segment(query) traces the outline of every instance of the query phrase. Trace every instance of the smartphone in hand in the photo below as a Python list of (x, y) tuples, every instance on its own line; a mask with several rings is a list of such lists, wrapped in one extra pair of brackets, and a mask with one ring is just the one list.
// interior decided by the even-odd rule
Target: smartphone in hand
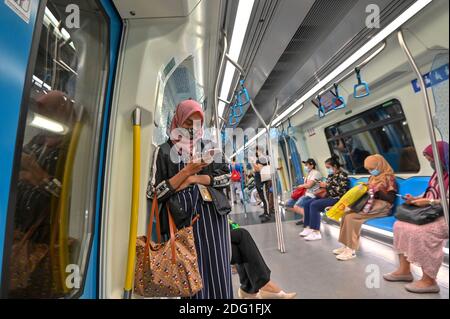
[(215, 149), (210, 149), (205, 151), (201, 153), (196, 153), (193, 157), (193, 161), (209, 163), (213, 162), (216, 155), (221, 153), (221, 150), (217, 148), (213, 148)]

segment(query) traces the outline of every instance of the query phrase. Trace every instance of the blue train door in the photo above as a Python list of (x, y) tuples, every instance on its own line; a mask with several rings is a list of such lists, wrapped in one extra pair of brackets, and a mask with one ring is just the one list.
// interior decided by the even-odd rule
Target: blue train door
[(121, 29), (121, 22), (110, 0), (6, 0), (0, 2), (0, 90), (8, 94), (2, 94), (0, 125), (0, 228), (0, 273), (2, 298), (97, 298), (97, 253), (103, 179), (103, 166), (113, 81)]

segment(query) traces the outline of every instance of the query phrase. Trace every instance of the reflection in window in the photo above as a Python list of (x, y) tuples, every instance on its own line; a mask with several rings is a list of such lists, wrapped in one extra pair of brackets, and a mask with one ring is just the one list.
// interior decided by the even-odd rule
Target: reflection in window
[(175, 69), (167, 81), (164, 87), (164, 94), (162, 100), (157, 107), (155, 117), (155, 127), (153, 135), (153, 142), (158, 145), (159, 145), (167, 141), (168, 137), (167, 130), (170, 126), (176, 107), (181, 101), (188, 99), (194, 99), (202, 104), (204, 99), (204, 94), (203, 90), (197, 82), (194, 76), (194, 70), (193, 57), (189, 57)]
[[(8, 270), (5, 276), (8, 280), (8, 298), (49, 298), (70, 297), (78, 292), (87, 266), (87, 256), (94, 214), (94, 185), (96, 170), (98, 137), (100, 133), (99, 123), (106, 72), (107, 50), (107, 22), (95, 0), (50, 0), (47, 4), (33, 77), (19, 171), (14, 216), (14, 230)], [(69, 29), (64, 25), (67, 14), (65, 9), (68, 4), (77, 4), (80, 9), (82, 22), (80, 29)], [(79, 275), (68, 281), (68, 275)]]
[(364, 161), (367, 156), (378, 153), (385, 157), (396, 173), (417, 173), (420, 169), (420, 165), (407, 122), (400, 103), (397, 99), (391, 101), (326, 128), (325, 132), (331, 152), (339, 156), (347, 171), (353, 174), (368, 174), (364, 167)]

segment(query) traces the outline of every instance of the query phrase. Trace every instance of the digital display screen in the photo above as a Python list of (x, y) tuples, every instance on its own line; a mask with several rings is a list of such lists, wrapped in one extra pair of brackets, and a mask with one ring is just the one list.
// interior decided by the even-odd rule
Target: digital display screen
[(319, 104), (319, 102), (317, 98), (311, 101), (319, 110), (319, 106), (321, 104), (323, 108), (324, 115), (330, 112), (335, 109), (339, 108), (343, 106), (343, 104), (342, 100), (338, 99), (336, 95), (331, 91), (328, 91), (321, 95), (320, 100), (321, 103)]

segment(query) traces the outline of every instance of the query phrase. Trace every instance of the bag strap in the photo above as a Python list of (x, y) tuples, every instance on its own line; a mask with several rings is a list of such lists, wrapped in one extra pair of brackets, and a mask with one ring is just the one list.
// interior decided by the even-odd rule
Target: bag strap
[(168, 203), (166, 206), (168, 213), (169, 224), (170, 238), (170, 242), (172, 254), (172, 263), (176, 264), (176, 258), (175, 239), (175, 235), (176, 227), (171, 214)]
[[(159, 244), (161, 243), (161, 239), (160, 224), (158, 202), (155, 193), (155, 196), (152, 202), (152, 206), (151, 211), (149, 224), (147, 228), (147, 235), (145, 249), (145, 258), (150, 255), (151, 238), (152, 234), (153, 226), (153, 221), (156, 217), (157, 239)], [(166, 204), (166, 208), (168, 213), (169, 225), (170, 238), (170, 242), (172, 254), (172, 262), (176, 264), (176, 255), (175, 238), (175, 234), (178, 230), (177, 229), (174, 221), (168, 204)], [(191, 222), (191, 226), (197, 222), (201, 215), (196, 215)]]
[(147, 235), (145, 249), (145, 255), (149, 254), (149, 249), (151, 244), (151, 240), (153, 228), (153, 222), (155, 218), (155, 214), (156, 215), (156, 219), (157, 237), (158, 243), (161, 243), (160, 222), (159, 218), (159, 214), (158, 201), (155, 192), (154, 198), (152, 202), (152, 204), (149, 223), (147, 229)]

